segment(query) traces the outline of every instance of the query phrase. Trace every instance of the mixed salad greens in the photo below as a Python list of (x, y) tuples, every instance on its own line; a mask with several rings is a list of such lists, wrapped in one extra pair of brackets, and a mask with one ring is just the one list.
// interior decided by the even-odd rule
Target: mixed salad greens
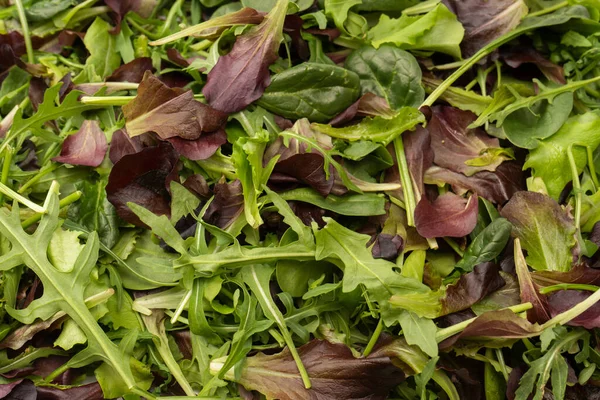
[(0, 399), (34, 399), (332, 399), (597, 399), (600, 389), (600, 227), (600, 0), (0, 0)]

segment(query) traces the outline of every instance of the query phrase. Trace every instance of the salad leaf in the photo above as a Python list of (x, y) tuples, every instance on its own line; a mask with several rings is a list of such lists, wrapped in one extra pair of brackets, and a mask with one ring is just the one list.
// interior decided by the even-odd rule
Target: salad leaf
[(61, 154), (53, 159), (53, 161), (75, 165), (79, 165), (97, 167), (102, 163), (108, 148), (106, 137), (104, 133), (100, 128), (98, 122), (90, 120), (85, 120), (78, 132), (66, 138), (62, 145)]
[(476, 196), (472, 195), (467, 199), (465, 199), (452, 193), (447, 193), (430, 202), (425, 196), (420, 200), (415, 210), (415, 224), (418, 233), (422, 236), (427, 238), (436, 237), (461, 237), (469, 234), (475, 227), (477, 221), (478, 205)]

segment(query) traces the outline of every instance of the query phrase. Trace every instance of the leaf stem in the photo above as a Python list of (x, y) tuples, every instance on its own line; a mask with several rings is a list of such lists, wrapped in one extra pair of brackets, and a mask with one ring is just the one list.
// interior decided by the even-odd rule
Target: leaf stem
[(404, 197), (404, 201), (406, 206), (407, 222), (409, 226), (415, 226), (414, 214), (416, 205), (415, 195), (412, 182), (409, 171), (405, 152), (402, 137), (400, 136), (395, 138), (393, 142), (403, 191)]
[(569, 1), (564, 1), (562, 2), (557, 4), (537, 11), (529, 14), (524, 18), (528, 18), (535, 17), (547, 14), (555, 11), (561, 8), (565, 7), (569, 5)]
[(35, 61), (33, 51), (32, 43), (29, 29), (24, 7), (22, 1), (23, 0), (15, 0), (16, 5), (19, 18), (22, 29), (22, 33), (24, 38), (27, 55), (28, 61), (32, 65)]
[(462, 258), (464, 255), (464, 251), (460, 249), (459, 245), (452, 239), (447, 237), (443, 237), (444, 241)]
[(574, 290), (593, 291), (597, 291), (600, 287), (598, 286), (586, 284), (560, 283), (562, 284), (558, 284), (541, 288), (537, 291), (541, 294), (547, 294), (555, 291), (564, 290)]
[[(79, 200), (82, 195), (82, 191), (76, 191), (69, 195), (59, 201), (59, 208), (63, 208)], [(23, 221), (21, 225), (24, 230), (40, 220), (43, 214), (44, 213), (38, 213), (34, 215)]]
[(586, 146), (586, 149), (588, 161), (588, 166), (592, 180), (596, 189), (596, 190), (600, 190), (600, 182), (599, 182), (594, 163), (594, 159), (593, 150), (590, 146)]
[(169, 11), (169, 12), (159, 34), (160, 37), (164, 36), (167, 31), (171, 25), (175, 17), (175, 16), (180, 10), (183, 3), (183, 0), (176, 0), (176, 1)]
[(375, 330), (372, 335), (367, 345), (364, 350), (363, 355), (363, 357), (367, 357), (372, 351), (378, 340), (382, 332), (383, 328), (383, 320), (380, 318), (377, 325)]
[(4, 184), (0, 182), (0, 193), (1, 193), (18, 202), (26, 206), (35, 212), (42, 214), (46, 213), (46, 209), (41, 206), (22, 196)]
[[(447, 328), (439, 329), (436, 334), (436, 341), (439, 343), (448, 338), (463, 331), (465, 328), (479, 317), (475, 317), (451, 326)], [(528, 302), (505, 308), (514, 312), (515, 313), (520, 313), (528, 310), (534, 307), (531, 303)]]
[(55, 164), (52, 164), (48, 167), (41, 170), (34, 176), (26, 182), (18, 189), (18, 193), (20, 194), (24, 194), (29, 188), (41, 180), (47, 174), (52, 172), (60, 167), (60, 164), (53, 163)]
[[(0, 183), (7, 186), (9, 171), (10, 173), (10, 168), (12, 161), (13, 156), (15, 152), (14, 148), (12, 146), (8, 146), (6, 149), (3, 162), (2, 173), (0, 179)], [(0, 207), (4, 202), (4, 195), (0, 192)]]

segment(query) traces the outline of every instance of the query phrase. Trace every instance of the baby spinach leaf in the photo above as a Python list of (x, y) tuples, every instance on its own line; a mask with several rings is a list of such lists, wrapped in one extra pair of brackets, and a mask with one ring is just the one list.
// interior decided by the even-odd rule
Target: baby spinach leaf
[(571, 249), (575, 244), (575, 228), (574, 221), (565, 210), (551, 198), (541, 193), (521, 191), (515, 194), (502, 210), (501, 215), (513, 224), (513, 235), (520, 239), (523, 247), (528, 253), (527, 262), (533, 269), (543, 271), (559, 271), (566, 272), (570, 270), (572, 265), (572, 256)]
[(412, 107), (418, 107), (424, 99), (424, 90), (421, 84), (421, 70), (415, 58), (409, 53), (394, 46), (388, 45), (383, 45), (376, 49), (366, 46), (356, 50), (346, 59), (345, 67), (358, 74), (360, 79), (362, 94), (372, 93), (384, 97), (392, 109), (398, 109), (405, 106)]
[(471, 271), (475, 265), (494, 260), (503, 251), (510, 237), (512, 224), (505, 219), (499, 218), (490, 223), (483, 231), (476, 236), (467, 249), (462, 260), (457, 263), (455, 267), (466, 271)]
[(331, 119), (351, 105), (360, 95), (360, 83), (358, 75), (351, 71), (334, 65), (311, 63), (304, 63), (288, 69), (274, 76), (269, 86), (265, 91), (258, 103), (262, 107), (278, 115), (292, 119), (307, 118), (312, 121), (325, 122)]
[(427, 52), (439, 52), (451, 55), (456, 58), (461, 58), (460, 44), (464, 35), (464, 29), (453, 13), (443, 4), (438, 4), (434, 9), (421, 16), (411, 16), (403, 15), (397, 19), (391, 18), (385, 14), (381, 15), (378, 24), (369, 30), (368, 37), (374, 47), (378, 48), (385, 43), (392, 43), (403, 49)]
[(263, 22), (238, 38), (230, 53), (219, 58), (216, 64), (209, 73), (206, 84), (202, 91), (210, 105), (217, 110), (229, 113), (240, 111), (251, 103), (260, 98), (270, 81), (269, 67), (278, 57), (277, 51), (283, 36), (283, 25), (289, 1), (285, 0), (278, 0), (276, 5), (265, 18)]

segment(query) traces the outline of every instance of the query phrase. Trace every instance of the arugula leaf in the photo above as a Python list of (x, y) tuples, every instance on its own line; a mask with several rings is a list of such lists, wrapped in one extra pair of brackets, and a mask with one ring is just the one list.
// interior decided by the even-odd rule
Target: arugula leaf
[(438, 348), (435, 336), (437, 331), (437, 329), (433, 321), (429, 319), (420, 317), (412, 312), (403, 310), (399, 315), (398, 320), (402, 328), (403, 334), (408, 344), (418, 346), (427, 354), (432, 357), (436, 357), (438, 354)]

